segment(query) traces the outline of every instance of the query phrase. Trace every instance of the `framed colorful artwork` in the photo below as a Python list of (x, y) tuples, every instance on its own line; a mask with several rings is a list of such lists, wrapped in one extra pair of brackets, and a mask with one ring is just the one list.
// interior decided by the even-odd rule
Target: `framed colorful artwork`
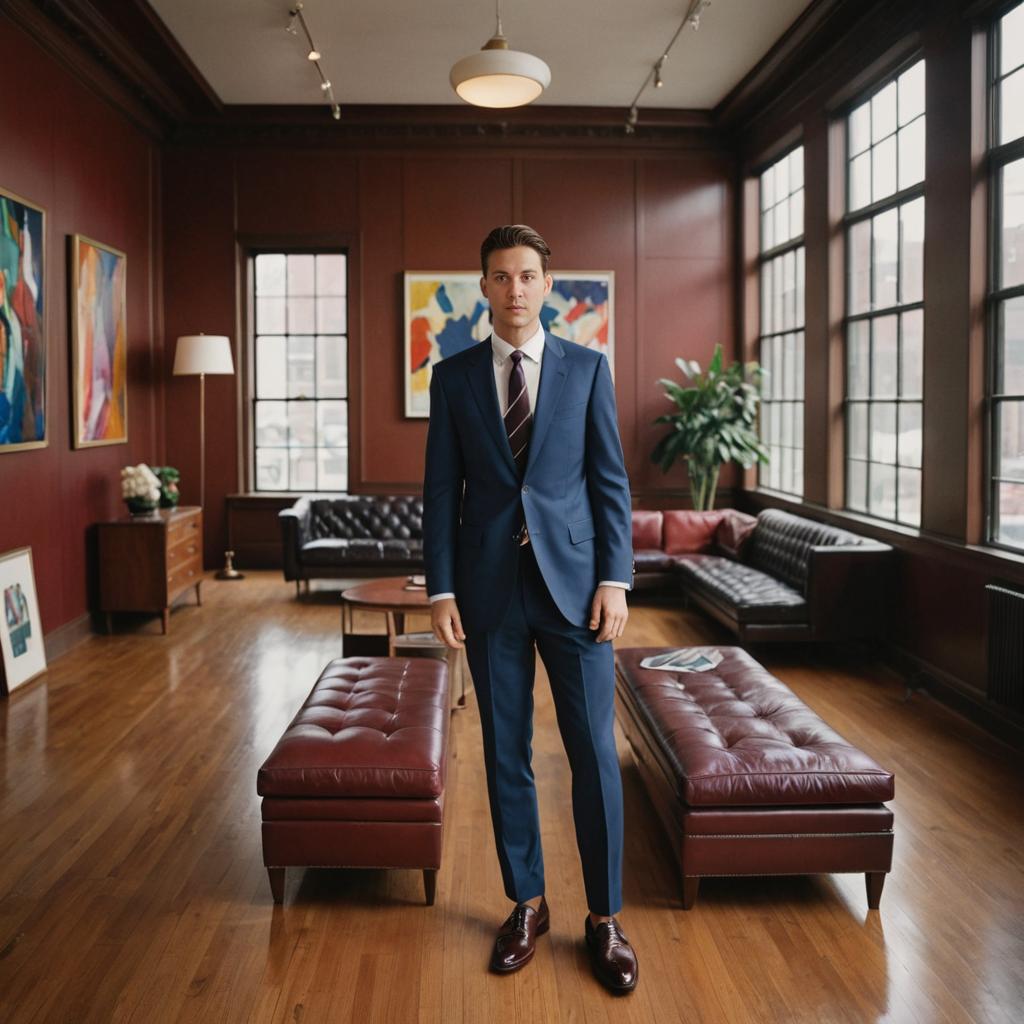
[[(405, 416), (412, 418), (429, 418), (429, 387), (433, 364), (488, 337), (491, 332), (489, 306), (480, 289), (480, 274), (475, 272), (407, 272), (404, 276), (405, 342)], [(561, 272), (553, 275), (553, 286), (541, 312), (541, 322), (545, 329), (558, 336), (604, 352), (614, 374), (614, 271), (590, 271), (586, 272)]]
[(71, 241), (72, 377), (73, 399), (73, 443), (76, 448), (127, 442), (127, 334), (126, 311), (126, 254), (80, 235), (74, 235)]
[(44, 309), (45, 275), (45, 210), (21, 197), (0, 188), (0, 453), (47, 446), (47, 358)]
[(45, 652), (30, 548), (21, 548), (0, 555), (0, 601), (3, 607), (3, 618), (0, 624), (0, 689), (5, 696), (46, 670)]

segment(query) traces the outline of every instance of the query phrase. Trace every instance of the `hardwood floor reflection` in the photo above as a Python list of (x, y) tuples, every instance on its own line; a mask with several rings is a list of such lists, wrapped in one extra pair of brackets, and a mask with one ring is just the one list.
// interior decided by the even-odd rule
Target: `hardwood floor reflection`
[[(610, 997), (591, 977), (582, 941), (585, 902), (570, 808), (570, 779), (543, 667), (538, 660), (534, 746), (552, 927), (526, 970), (506, 978), (485, 971), (494, 931), (508, 910), (493, 847), (475, 702), (454, 717), (446, 844), (435, 907), (425, 907), (419, 871), (290, 871), (284, 908), (274, 909), (261, 856), (256, 771), (329, 659), (337, 656), (340, 615), (336, 593), (324, 590), (300, 602), (276, 573), (251, 572), (243, 583), (206, 583), (203, 606), (175, 608), (171, 633), (162, 637), (158, 619), (120, 618), (114, 636), (97, 636), (54, 664), (42, 680), (0, 704), (0, 1021), (405, 1022), (588, 1021), (1012, 1021), (1024, 1001), (1024, 804), (1020, 799), (1021, 757), (924, 696), (905, 701), (902, 682), (888, 670), (833, 652), (770, 647), (753, 652), (841, 733), (896, 773), (896, 852), (879, 913), (867, 913), (862, 876), (706, 880), (695, 911), (680, 910), (674, 864), (620, 735), (626, 810), (625, 907), (620, 919), (640, 958), (640, 984), (628, 999)], [(730, 641), (726, 634), (694, 612), (634, 603), (622, 646)], [(356, 626), (383, 629), (382, 621), (367, 615)]]

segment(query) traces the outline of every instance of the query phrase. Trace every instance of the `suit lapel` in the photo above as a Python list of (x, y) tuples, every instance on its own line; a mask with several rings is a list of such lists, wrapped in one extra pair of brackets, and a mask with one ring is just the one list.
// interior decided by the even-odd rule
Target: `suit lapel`
[(541, 364), (540, 381), (534, 411), (527, 463), (524, 473), (524, 479), (529, 477), (531, 468), (536, 461), (550, 425), (554, 409), (556, 408), (566, 379), (567, 370), (563, 347), (560, 340), (546, 331), (544, 354)]
[(513, 475), (517, 476), (518, 472), (501, 415), (497, 394), (490, 337), (476, 346), (474, 356), (466, 372), (469, 385), (482, 417), (498, 449), (502, 454)]

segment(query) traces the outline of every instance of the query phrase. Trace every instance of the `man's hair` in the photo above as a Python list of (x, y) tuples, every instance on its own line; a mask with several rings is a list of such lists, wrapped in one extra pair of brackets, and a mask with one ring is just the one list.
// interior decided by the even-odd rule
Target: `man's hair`
[(506, 225), (494, 228), (485, 239), (481, 246), (481, 264), (484, 278), (488, 272), (489, 257), (494, 251), (523, 246), (534, 249), (540, 257), (543, 272), (547, 273), (551, 252), (543, 238), (532, 227), (521, 225)]

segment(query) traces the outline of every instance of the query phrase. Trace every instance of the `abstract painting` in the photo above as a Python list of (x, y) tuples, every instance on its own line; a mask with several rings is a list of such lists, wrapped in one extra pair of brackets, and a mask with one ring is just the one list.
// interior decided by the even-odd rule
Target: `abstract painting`
[(21, 548), (0, 555), (0, 599), (3, 605), (3, 618), (0, 624), (0, 669), (0, 692), (7, 694), (46, 670), (45, 652), (37, 599), (30, 548)]
[[(473, 272), (430, 273), (406, 272), (405, 280), (405, 416), (429, 418), (429, 387), (433, 364), (488, 337), (491, 332), (489, 306), (480, 289), (480, 275)], [(553, 286), (541, 312), (541, 323), (546, 330), (560, 337), (605, 352), (613, 372), (614, 272), (564, 272), (553, 275)]]
[(127, 442), (127, 335), (126, 312), (126, 257), (123, 252), (76, 234), (72, 239), (72, 324), (74, 424), (74, 444), (75, 448)]
[(0, 453), (47, 446), (46, 428), (47, 363), (44, 324), (44, 275), (45, 211), (13, 193), (0, 189)]

